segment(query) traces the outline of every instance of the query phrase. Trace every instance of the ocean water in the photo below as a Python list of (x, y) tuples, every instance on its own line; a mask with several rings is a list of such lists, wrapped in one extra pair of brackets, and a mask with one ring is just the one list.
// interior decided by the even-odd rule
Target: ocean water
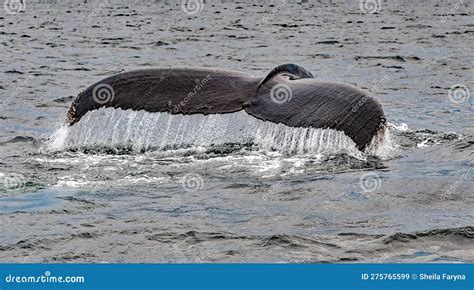
[[(474, 29), (472, 4), (465, 1), (376, 2), (375, 8), (361, 5), (359, 1), (207, 1), (191, 11), (178, 1), (27, 1), (23, 12), (0, 10), (0, 79), (0, 262), (199, 262), (285, 262), (306, 263), (335, 262), (474, 262), (474, 182), (473, 51)], [(264, 77), (274, 66), (290, 62), (303, 66), (318, 79), (347, 82), (371, 92), (384, 107), (389, 128), (364, 153), (356, 149), (354, 142), (340, 131), (297, 128), (260, 121), (242, 112), (222, 115), (186, 116), (106, 109), (91, 112), (72, 128), (64, 125), (67, 111), (75, 96), (94, 82), (121, 71), (153, 67), (214, 67), (237, 70)]]

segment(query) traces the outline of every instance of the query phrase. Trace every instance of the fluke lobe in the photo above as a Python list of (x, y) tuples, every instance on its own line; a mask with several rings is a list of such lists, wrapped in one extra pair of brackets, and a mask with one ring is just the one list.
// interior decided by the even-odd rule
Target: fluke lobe
[(385, 127), (385, 117), (381, 106), (372, 96), (352, 85), (332, 82), (317, 81), (310, 72), (294, 64), (284, 64), (275, 68), (263, 79), (239, 72), (209, 68), (168, 68), (146, 69), (120, 73), (104, 79), (94, 84), (79, 94), (71, 106), (67, 117), (70, 125), (75, 125), (87, 112), (104, 107), (111, 107), (123, 109), (142, 110), (150, 112), (167, 112), (171, 114), (223, 114), (244, 110), (250, 115), (259, 119), (294, 127), (328, 128), (345, 132), (356, 144), (360, 150), (364, 150), (378, 132)]

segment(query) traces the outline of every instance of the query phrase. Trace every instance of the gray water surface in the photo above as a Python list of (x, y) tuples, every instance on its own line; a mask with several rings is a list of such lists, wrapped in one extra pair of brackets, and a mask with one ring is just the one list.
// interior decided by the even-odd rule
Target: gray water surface
[[(377, 14), (362, 11), (358, 1), (323, 1), (312, 4), (305, 1), (268, 2), (206, 1), (200, 12), (189, 16), (178, 1), (88, 1), (84, 4), (73, 1), (28, 1), (24, 12), (12, 15), (2, 10), (0, 18), (0, 105), (0, 187), (0, 261), (5, 262), (391, 262), (473, 262), (474, 205), (473, 188), (474, 123), (472, 93), (474, 26), (472, 4), (464, 0), (462, 6), (453, 1), (383, 1)], [(202, 138), (189, 141), (191, 129), (184, 130), (185, 119), (174, 120), (174, 129), (164, 129), (163, 116), (108, 110), (93, 113), (71, 130), (61, 127), (73, 98), (91, 84), (114, 73), (149, 67), (214, 67), (237, 70), (262, 77), (276, 66), (288, 62), (303, 66), (318, 79), (347, 82), (372, 92), (382, 105), (390, 125), (385, 147), (374, 153), (359, 152), (342, 138), (332, 135), (307, 144), (300, 152), (267, 136), (276, 129), (239, 115), (220, 118), (210, 116), (195, 121)], [(292, 140), (302, 134), (289, 130)]]

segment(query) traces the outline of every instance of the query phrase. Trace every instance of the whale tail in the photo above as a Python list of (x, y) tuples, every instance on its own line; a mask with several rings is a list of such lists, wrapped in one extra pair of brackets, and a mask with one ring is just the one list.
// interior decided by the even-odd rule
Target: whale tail
[(259, 84), (256, 95), (252, 100), (251, 105), (245, 108), (249, 114), (262, 120), (280, 123), (293, 127), (303, 127), (326, 128), (342, 131), (352, 139), (360, 150), (364, 150), (371, 140), (384, 126), (386, 121), (382, 107), (372, 96), (354, 86), (342, 83), (316, 81), (312, 74), (299, 66), (291, 64), (285, 64), (273, 69)]
[(104, 107), (110, 107), (123, 109), (142, 110), (150, 112), (167, 112), (171, 114), (219, 114), (236, 112), (242, 110), (261, 120), (284, 124), (293, 127), (328, 128), (345, 132), (356, 144), (363, 151), (385, 123), (385, 117), (381, 106), (374, 98), (363, 91), (351, 85), (339, 83), (317, 81), (310, 72), (299, 66), (292, 64), (284, 64), (275, 68), (263, 79), (236, 72), (212, 69), (154, 69), (140, 70), (122, 73), (109, 77), (94, 84), (79, 94), (68, 111), (67, 120), (70, 125), (75, 125), (87, 112)]

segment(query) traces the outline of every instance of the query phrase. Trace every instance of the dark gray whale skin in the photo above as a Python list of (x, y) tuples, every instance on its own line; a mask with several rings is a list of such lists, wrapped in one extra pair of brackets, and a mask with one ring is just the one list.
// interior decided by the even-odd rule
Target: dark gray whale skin
[[(77, 96), (68, 113), (68, 123), (74, 126), (87, 112), (104, 107), (111, 107), (124, 109), (143, 110), (150, 112), (167, 112), (173, 114), (223, 114), (244, 110), (249, 114), (261, 120), (284, 124), (293, 127), (328, 128), (343, 131), (354, 141), (360, 150), (364, 150), (378, 132), (385, 127), (385, 118), (381, 105), (371, 96), (354, 86), (341, 83), (316, 81), (311, 73), (294, 64), (284, 64), (275, 68), (263, 79), (238, 72), (208, 68), (163, 68), (138, 70), (116, 74), (95, 83)], [(271, 97), (272, 89), (277, 84), (291, 92), (282, 103)], [(113, 89), (105, 103), (97, 100), (97, 94), (105, 84)]]

